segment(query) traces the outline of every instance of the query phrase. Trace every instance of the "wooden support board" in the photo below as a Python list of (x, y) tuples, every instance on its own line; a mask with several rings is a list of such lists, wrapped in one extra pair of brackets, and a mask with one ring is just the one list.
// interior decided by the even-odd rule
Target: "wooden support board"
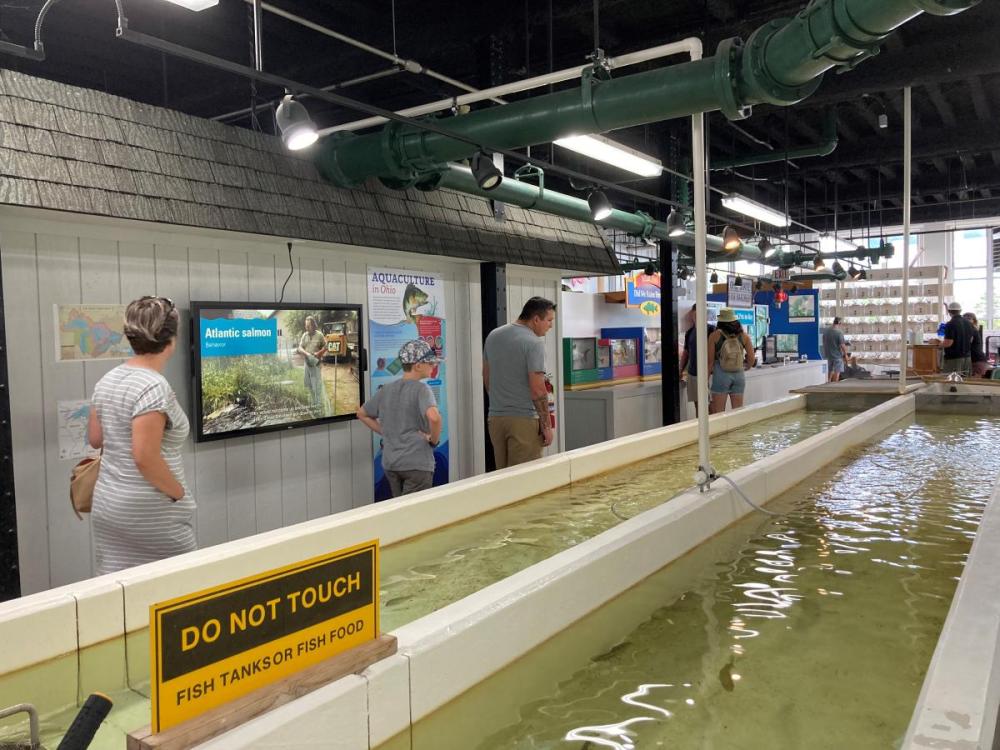
[(398, 647), (395, 636), (384, 634), (378, 638), (327, 660), (285, 679), (262, 688), (158, 734), (152, 734), (150, 725), (128, 734), (126, 750), (183, 750), (237, 727), (258, 716), (303, 696), (346, 675), (359, 673), (372, 664), (395, 653)]

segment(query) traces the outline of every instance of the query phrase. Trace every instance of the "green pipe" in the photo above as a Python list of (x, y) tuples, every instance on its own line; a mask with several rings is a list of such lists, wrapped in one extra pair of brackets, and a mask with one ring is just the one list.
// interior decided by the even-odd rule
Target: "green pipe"
[(810, 146), (787, 150), (775, 150), (737, 158), (717, 160), (710, 165), (713, 171), (758, 165), (788, 160), (827, 156), (834, 152), (838, 145), (837, 124), (835, 112), (831, 111), (824, 122), (823, 141), (817, 144)]
[(745, 46), (737, 39), (723, 40), (714, 57), (613, 79), (599, 67), (586, 72), (580, 87), (483, 110), (442, 121), (450, 131), (474, 142), (476, 146), (413, 126), (390, 123), (375, 133), (360, 136), (338, 132), (323, 140), (317, 156), (317, 167), (326, 178), (340, 186), (354, 186), (375, 175), (392, 187), (406, 188), (451, 161), (466, 159), (481, 147), (509, 149), (550, 142), (564, 136), (597, 133), (720, 109), (730, 119), (745, 118), (753, 104), (791, 105), (811, 95), (820, 84), (822, 74), (833, 67), (848, 68), (877, 53), (879, 45), (890, 32), (924, 12), (945, 16), (976, 6), (981, 0), (815, 0), (792, 19), (770, 21), (752, 34)]
[[(531, 210), (536, 210), (608, 228), (618, 229), (632, 235), (670, 241), (678, 245), (682, 255), (693, 260), (694, 233), (689, 231), (678, 237), (671, 237), (666, 223), (656, 220), (641, 212), (631, 213), (615, 209), (608, 218), (594, 223), (587, 201), (548, 189), (540, 190), (534, 185), (508, 178), (503, 180), (496, 188), (486, 191), (479, 188), (469, 168), (452, 164), (428, 181), (417, 186), (422, 189), (447, 188)], [(722, 238), (710, 235), (707, 239), (707, 256), (710, 261), (727, 261), (744, 260), (761, 263), (762, 254), (756, 246), (743, 243), (740, 249), (734, 252), (724, 251)]]

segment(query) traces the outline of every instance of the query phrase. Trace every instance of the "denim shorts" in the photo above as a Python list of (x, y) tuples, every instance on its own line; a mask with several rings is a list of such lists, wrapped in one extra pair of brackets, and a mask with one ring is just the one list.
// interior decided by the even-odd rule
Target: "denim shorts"
[(727, 372), (722, 369), (717, 361), (714, 366), (711, 382), (711, 393), (720, 395), (724, 394), (743, 395), (746, 385), (745, 372), (742, 370), (735, 372)]
[(845, 372), (845, 361), (842, 359), (827, 359), (828, 367), (830, 373), (837, 373), (841, 374)]

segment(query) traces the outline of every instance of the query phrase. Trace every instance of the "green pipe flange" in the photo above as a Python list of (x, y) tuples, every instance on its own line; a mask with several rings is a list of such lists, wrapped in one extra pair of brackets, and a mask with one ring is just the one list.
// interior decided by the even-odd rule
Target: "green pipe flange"
[(911, 0), (914, 6), (919, 9), (930, 14), (940, 16), (947, 16), (959, 13), (978, 5), (981, 0)]
[(643, 227), (638, 236), (645, 240), (650, 238), (655, 227), (656, 223), (652, 216), (647, 213), (640, 210), (635, 211), (635, 215), (641, 219), (643, 223)]
[(323, 141), (324, 153), (322, 158), (318, 160), (317, 165), (326, 178), (338, 187), (349, 188), (356, 188), (365, 181), (350, 177), (341, 169), (337, 156), (341, 149), (341, 144), (347, 146), (345, 142), (357, 138), (355, 133), (344, 131), (338, 131), (330, 135)]
[(750, 116), (750, 108), (740, 102), (737, 89), (738, 81), (736, 73), (739, 69), (741, 56), (743, 51), (742, 42), (739, 38), (734, 37), (721, 41), (714, 56), (715, 64), (713, 78), (713, 84), (722, 112), (729, 120), (733, 121), (745, 119)]
[(765, 60), (767, 45), (776, 33), (793, 21), (787, 18), (772, 20), (759, 28), (751, 35), (744, 49), (742, 57), (741, 76), (744, 84), (747, 88), (747, 94), (760, 101), (779, 106), (785, 106), (797, 103), (810, 96), (818, 89), (822, 82), (823, 75), (797, 86), (790, 86), (775, 80), (766, 67)]
[(387, 170), (378, 176), (397, 182), (413, 184), (416, 175), (414, 170), (401, 152), (402, 137), (401, 130), (401, 124), (397, 121), (389, 121), (380, 132), (380, 154), (383, 168)]
[[(859, 52), (864, 53), (866, 58), (878, 54), (879, 46), (893, 30), (875, 30), (862, 28), (852, 16), (847, 7), (848, 0), (833, 0), (833, 20), (841, 35), (841, 41), (857, 48)], [(850, 64), (851, 60), (837, 61), (846, 64)], [(830, 60), (835, 60), (831, 56)]]

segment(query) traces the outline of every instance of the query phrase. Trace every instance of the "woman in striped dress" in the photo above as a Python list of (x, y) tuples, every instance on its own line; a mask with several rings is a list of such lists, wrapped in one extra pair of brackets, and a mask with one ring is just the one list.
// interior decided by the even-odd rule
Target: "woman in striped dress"
[(179, 315), (172, 301), (163, 297), (142, 297), (127, 306), (124, 331), (136, 355), (101, 378), (95, 388), (89, 422), (89, 439), (92, 447), (104, 449), (99, 475), (94, 491), (91, 517), (98, 574), (105, 574), (193, 550), (197, 547), (193, 524), (196, 505), (185, 484), (181, 449), (190, 430), (188, 421), (162, 371), (175, 350)]

